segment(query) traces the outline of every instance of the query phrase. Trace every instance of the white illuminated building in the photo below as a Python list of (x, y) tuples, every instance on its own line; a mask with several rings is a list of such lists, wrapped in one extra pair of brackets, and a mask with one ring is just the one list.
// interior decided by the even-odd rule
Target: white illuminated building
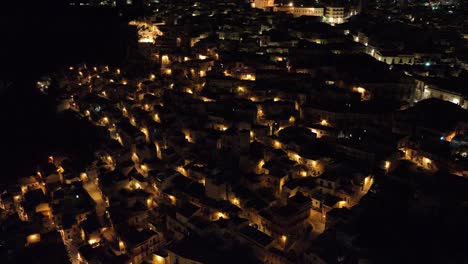
[(254, 8), (265, 9), (263, 8), (273, 7), (274, 5), (274, 0), (254, 0), (251, 4), (252, 7)]
[(467, 96), (463, 93), (459, 87), (453, 86), (440, 86), (435, 83), (421, 79), (417, 79), (416, 82), (417, 83), (414, 97), (416, 101), (418, 101), (431, 98), (435, 98), (453, 103), (465, 109), (468, 109), (468, 100)]
[(129, 22), (129, 25), (136, 26), (138, 30), (138, 38), (139, 36), (138, 42), (143, 43), (155, 43), (157, 37), (162, 35), (162, 33), (155, 24), (144, 21), (138, 21), (134, 20)]
[[(354, 7), (336, 6), (325, 6), (327, 7), (319, 6), (295, 6), (293, 2), (288, 3), (290, 4), (278, 6), (268, 5), (268, 7), (273, 7), (273, 12), (284, 12), (289, 13), (296, 17), (305, 16), (312, 16), (323, 17), (323, 22), (328, 23), (332, 25), (339, 24), (346, 22), (348, 18), (352, 16), (358, 14)], [(267, 2), (262, 0), (261, 2)]]
[(291, 6), (287, 5), (289, 6), (278, 6), (273, 8), (274, 13), (275, 12), (286, 12), (292, 14), (292, 15), (297, 17), (302, 16), (323, 16), (324, 14), (324, 8), (322, 7), (297, 7)]
[(340, 24), (345, 22), (345, 8), (342, 6), (327, 6), (326, 9), (324, 18), (326, 23), (333, 24)]

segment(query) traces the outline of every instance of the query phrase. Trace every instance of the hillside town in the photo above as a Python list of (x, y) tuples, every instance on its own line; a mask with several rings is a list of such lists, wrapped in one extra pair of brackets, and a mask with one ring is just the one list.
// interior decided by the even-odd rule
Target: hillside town
[[(392, 235), (408, 233), (397, 219), (439, 219), (454, 229), (465, 224), (468, 201), (468, 96), (466, 83), (468, 67), (466, 27), (448, 22), (429, 32), (425, 31), (429, 24), (437, 26), (451, 9), (441, 5), (445, 12), (427, 18), (421, 7), (412, 7), (410, 15), (377, 7), (368, 8), (364, 0), (350, 4), (322, 3), (315, 6), (259, 0), (242, 5), (235, 1), (168, 1), (149, 2), (153, 13), (128, 22), (135, 32), (137, 55), (126, 65), (71, 65), (36, 81), (43, 96), (56, 96), (58, 114), (69, 113), (92, 124), (97, 133), (108, 139), (97, 146), (89, 164), (80, 167), (65, 153), (49, 153), (30, 175), (21, 175), (17, 183), (0, 190), (1, 225), (0, 246), (9, 259), (19, 264), (28, 255), (40, 263), (151, 263), (155, 264), (196, 263), (265, 263), (270, 264), (303, 263), (388, 263), (419, 263), (414, 258), (384, 250), (377, 237), (394, 242)], [(467, 259), (452, 246), (445, 263), (461, 263)], [(431, 263), (431, 253), (425, 253), (421, 263)]]

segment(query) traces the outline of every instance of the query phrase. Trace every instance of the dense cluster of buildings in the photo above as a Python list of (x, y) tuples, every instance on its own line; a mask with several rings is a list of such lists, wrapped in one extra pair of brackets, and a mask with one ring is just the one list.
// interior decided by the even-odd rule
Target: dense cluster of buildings
[[(102, 65), (73, 65), (51, 79), (46, 78), (38, 82), (38, 88), (45, 93), (52, 88), (59, 94), (59, 111), (70, 111), (92, 123), (107, 135), (110, 141), (97, 148), (93, 162), (84, 168), (74, 166), (72, 161), (62, 154), (45, 157), (33, 175), (22, 177), (17, 184), (2, 190), (0, 200), (5, 238), (0, 240), (12, 258), (30, 254), (53, 263), (123, 263), (360, 263), (374, 260), (354, 228), (361, 212), (377, 198), (375, 183), (380, 177), (413, 187), (415, 181), (405, 178), (408, 167), (428, 177), (444, 172), (447, 178), (464, 180), (468, 175), (467, 154), (468, 150), (467, 93), (459, 80), (466, 72), (466, 62), (449, 49), (462, 41), (461, 35), (447, 36), (442, 29), (431, 35), (430, 51), (419, 50), (413, 39), (403, 39), (419, 30), (400, 22), (399, 40), (377, 20), (364, 23), (358, 18), (341, 25), (348, 17), (346, 7), (329, 6), (307, 9), (285, 5), (273, 7), (271, 1), (254, 1), (251, 5), (240, 6), (231, 1), (179, 3), (161, 0), (151, 16), (130, 22), (138, 30), (140, 51), (146, 59), (145, 65), (118, 68)], [(421, 199), (412, 204), (415, 212), (435, 210), (440, 207), (421, 186)], [(330, 24), (323, 23), (310, 16), (325, 16)]]

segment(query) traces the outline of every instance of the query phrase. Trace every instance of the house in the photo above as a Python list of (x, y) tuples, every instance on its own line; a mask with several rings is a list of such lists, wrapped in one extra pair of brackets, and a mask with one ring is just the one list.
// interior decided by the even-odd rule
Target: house
[[(283, 236), (289, 237), (289, 242), (294, 241), (292, 238), (299, 238), (305, 235), (309, 229), (309, 225), (307, 221), (309, 217), (310, 213), (311, 205), (310, 198), (306, 197), (300, 192), (299, 192), (292, 197), (289, 197), (286, 205), (281, 206), (271, 209), (272, 219), (272, 224), (271, 228), (275, 237), (279, 237), (281, 241), (282, 240), (288, 240)], [(284, 241), (283, 246), (285, 249), (289, 245), (288, 241)]]
[(246, 226), (238, 230), (236, 234), (237, 238), (244, 244), (248, 245), (250, 247), (257, 259), (264, 263), (289, 263), (288, 261), (278, 256), (277, 252), (274, 251), (273, 248), (274, 239), (270, 236), (266, 234), (251, 226)]
[(157, 251), (163, 241), (162, 234), (148, 229), (144, 229), (140, 231), (130, 227), (124, 228), (119, 228), (119, 235), (125, 246), (126, 251), (132, 261), (132, 263), (139, 264), (141, 263), (151, 256), (153, 252)]
[(42, 189), (37, 189), (26, 192), (24, 195), (24, 199), (22, 203), (21, 204), (27, 219), (28, 218), (32, 216), (32, 215), (36, 213), (40, 213), (45, 216), (50, 217), (51, 217), (51, 208), (47, 198), (44, 193)]
[(85, 220), (79, 224), (81, 228), (82, 236), (83, 240), (88, 242), (87, 243), (90, 245), (94, 247), (98, 245), (101, 241), (101, 225), (96, 214), (91, 214), (93, 215), (88, 216), (86, 220)]
[(11, 193), (7, 192), (4, 192), (0, 194), (0, 208), (7, 212), (12, 213), (16, 212), (15, 211), (15, 201), (20, 201), (18, 200), (22, 198), (20, 196), (16, 196), (16, 199)]

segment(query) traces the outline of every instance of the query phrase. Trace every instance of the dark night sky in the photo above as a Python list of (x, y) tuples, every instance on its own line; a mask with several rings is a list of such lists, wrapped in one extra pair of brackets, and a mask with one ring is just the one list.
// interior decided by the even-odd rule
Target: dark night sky
[(9, 83), (0, 90), (1, 158), (0, 164), (2, 168), (0, 183), (13, 182), (19, 176), (31, 173), (37, 159), (45, 158), (50, 151), (73, 151), (77, 157), (86, 156), (94, 131), (81, 123), (66, 117), (56, 115), (52, 100), (40, 95), (34, 88), (34, 84), (38, 77), (71, 64), (84, 62), (93, 63), (105, 62), (110, 64), (119, 62), (124, 59), (127, 48), (128, 31), (125, 22), (118, 16), (116, 11), (108, 10), (71, 9), (65, 6), (49, 1), (41, 1), (33, 6), (27, 6), (29, 2), (3, 1), (0, 5), (0, 71), (0, 83)]

